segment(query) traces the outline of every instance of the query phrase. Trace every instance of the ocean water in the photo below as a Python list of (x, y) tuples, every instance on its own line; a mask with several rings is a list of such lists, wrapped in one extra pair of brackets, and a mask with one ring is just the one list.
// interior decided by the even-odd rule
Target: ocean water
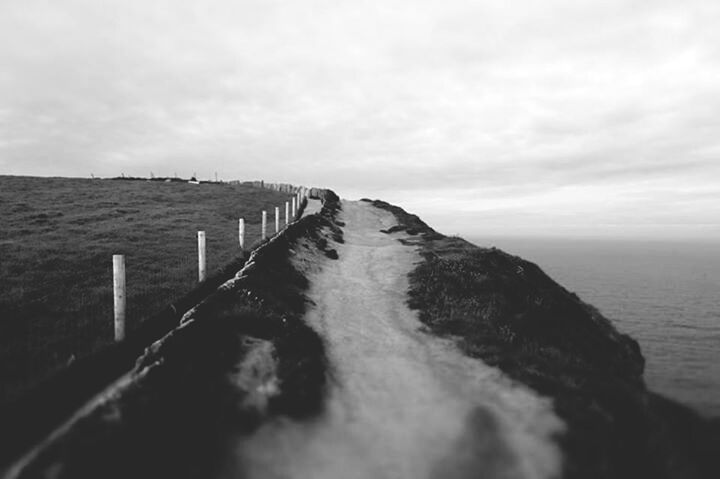
[(646, 360), (645, 380), (649, 388), (692, 407), (705, 416), (720, 416), (720, 244), (680, 242), (671, 243), (603, 240), (566, 240), (499, 238), (471, 238), (472, 242), (481, 246), (494, 246), (538, 264), (547, 274), (567, 289), (576, 293), (585, 301), (595, 306), (622, 331), (638, 340)]

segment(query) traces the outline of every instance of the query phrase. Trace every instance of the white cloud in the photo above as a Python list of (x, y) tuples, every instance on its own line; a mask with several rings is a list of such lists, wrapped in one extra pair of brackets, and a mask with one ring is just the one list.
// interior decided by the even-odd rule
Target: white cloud
[[(698, 234), (689, 224), (718, 225), (720, 214), (707, 192), (717, 190), (720, 121), (716, 114), (720, 105), (720, 5), (711, 0), (678, 2), (639, 0), (515, 2), (439, 1), (197, 1), (5, 0), (0, 8), (0, 168), (4, 173), (81, 175), (160, 174), (220, 173), (225, 177), (274, 179), (330, 186), (349, 196), (376, 196), (395, 200), (436, 220), (441, 228), (470, 233), (483, 230), (476, 219), (492, 217), (495, 231), (546, 233), (545, 223), (562, 224), (562, 234), (617, 232), (616, 222), (629, 230), (653, 217), (658, 225), (677, 224), (673, 234)], [(686, 190), (680, 203), (670, 193), (677, 184)], [(457, 212), (444, 220), (439, 211), (448, 208)]]

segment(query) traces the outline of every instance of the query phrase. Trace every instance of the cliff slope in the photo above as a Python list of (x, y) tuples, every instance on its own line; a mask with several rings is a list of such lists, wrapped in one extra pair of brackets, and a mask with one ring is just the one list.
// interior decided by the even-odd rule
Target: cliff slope
[(400, 224), (385, 232), (405, 231), (411, 237), (400, 241), (418, 247), (424, 259), (410, 275), (409, 305), (419, 312), (420, 320), (437, 335), (453, 337), (466, 354), (498, 367), (512, 378), (553, 399), (556, 413), (567, 425), (567, 431), (557, 437), (564, 451), (564, 478), (671, 478), (720, 477), (720, 423), (716, 420), (705, 420), (690, 409), (647, 390), (642, 379), (644, 360), (637, 341), (620, 333), (594, 308), (552, 280), (535, 264), (493, 248), (481, 248), (455, 237), (447, 237), (434, 231), (417, 217), (383, 201), (372, 201), (372, 205), (393, 212)]

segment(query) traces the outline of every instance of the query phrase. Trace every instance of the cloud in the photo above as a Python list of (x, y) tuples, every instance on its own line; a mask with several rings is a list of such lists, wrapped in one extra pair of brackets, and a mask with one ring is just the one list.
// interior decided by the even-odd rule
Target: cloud
[[(563, 221), (563, 234), (619, 220), (629, 227), (664, 212), (658, 224), (719, 224), (720, 215), (707, 195), (718, 177), (720, 82), (720, 8), (711, 0), (682, 2), (632, 0), (519, 2), (431, 1), (363, 2), (316, 0), (306, 2), (149, 0), (141, 2), (5, 0), (0, 7), (0, 169), (11, 174), (95, 175), (197, 173), (210, 177), (216, 170), (225, 178), (262, 178), (330, 186), (349, 196), (389, 197), (435, 219), (448, 208), (459, 212), (438, 226), (472, 232), (481, 229), (472, 218), (490, 213), (485, 205), (493, 205), (497, 231), (540, 232), (547, 221)], [(662, 192), (670, 184), (687, 189), (681, 205)], [(468, 198), (478, 198), (474, 207), (458, 206)], [(544, 218), (528, 228), (524, 217)]]

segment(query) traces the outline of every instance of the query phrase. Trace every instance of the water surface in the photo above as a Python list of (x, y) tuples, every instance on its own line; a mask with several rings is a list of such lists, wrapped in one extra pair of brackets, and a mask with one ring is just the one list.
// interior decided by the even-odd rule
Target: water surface
[(705, 243), (676, 243), (599, 240), (576, 240), (473, 238), (473, 242), (482, 246), (494, 246), (538, 264), (551, 277), (569, 290), (575, 292), (585, 301), (595, 306), (621, 330), (638, 340), (646, 360), (646, 381), (650, 389), (687, 404), (706, 415), (720, 416), (720, 245)]

